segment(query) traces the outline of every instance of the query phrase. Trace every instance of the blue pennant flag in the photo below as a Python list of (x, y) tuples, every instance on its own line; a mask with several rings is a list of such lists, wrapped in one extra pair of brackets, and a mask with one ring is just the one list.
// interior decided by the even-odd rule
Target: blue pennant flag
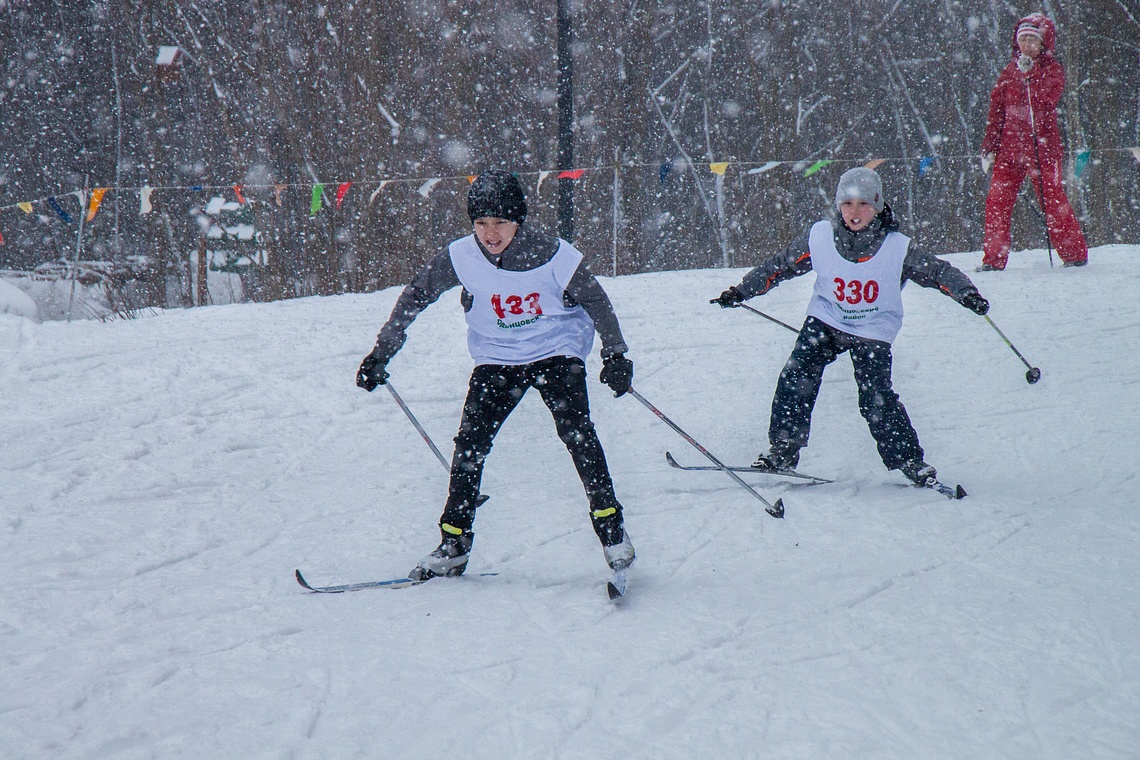
[(663, 183), (668, 175), (672, 169), (672, 161), (663, 162), (659, 169), (659, 182)]
[(927, 157), (922, 157), (919, 164), (918, 173), (919, 177), (922, 177), (930, 168), (937, 158), (936, 156), (929, 156)]
[(50, 206), (65, 223), (71, 224), (72, 220), (68, 214), (59, 203), (55, 197), (49, 197), (47, 200)]

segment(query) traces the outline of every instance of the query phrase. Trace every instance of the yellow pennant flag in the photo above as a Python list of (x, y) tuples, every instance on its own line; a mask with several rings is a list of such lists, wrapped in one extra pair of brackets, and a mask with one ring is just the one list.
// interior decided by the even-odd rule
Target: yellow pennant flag
[(95, 216), (105, 194), (109, 188), (104, 187), (102, 188), (95, 188), (92, 192), (88, 210), (86, 217), (86, 221), (91, 221)]
[(717, 162), (715, 163), (710, 163), (709, 166), (710, 170), (715, 174), (723, 176), (725, 173), (729, 165), (729, 162)]
[(21, 202), (16, 205), (25, 213), (28, 214), (32, 214), (33, 208), (32, 203), (28, 202)]

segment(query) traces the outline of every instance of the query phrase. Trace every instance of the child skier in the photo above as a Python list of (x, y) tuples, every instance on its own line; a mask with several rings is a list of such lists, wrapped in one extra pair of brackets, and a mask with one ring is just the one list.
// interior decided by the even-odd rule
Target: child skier
[(388, 380), (386, 365), (406, 341), (406, 329), (421, 311), (458, 284), (468, 327), (468, 347), (476, 365), (472, 373), (450, 469), (449, 495), (439, 523), (442, 541), (408, 575), (415, 580), (463, 574), (469, 558), (484, 462), (497, 431), (531, 386), (536, 389), (553, 415), (557, 433), (569, 451), (588, 497), (593, 528), (603, 546), (605, 559), (614, 571), (626, 569), (635, 559), (603, 451), (589, 414), (585, 369), (595, 330), (601, 335), (603, 364), (600, 380), (619, 396), (630, 390), (633, 370), (612, 304), (577, 249), (569, 243), (525, 226), (527, 207), (522, 188), (514, 174), (491, 169), (478, 176), (468, 190), (467, 207), (475, 233), (454, 241), (430, 261), (402, 292), (371, 353), (361, 362), (356, 383), (370, 392)]
[(839, 218), (814, 223), (781, 252), (747, 273), (741, 282), (711, 301), (725, 308), (735, 307), (748, 298), (766, 293), (782, 281), (815, 271), (815, 286), (797, 342), (779, 378), (771, 410), (768, 451), (760, 455), (752, 467), (769, 471), (795, 468), (809, 436), (811, 416), (826, 366), (849, 350), (858, 387), (859, 407), (888, 470), (900, 469), (914, 484), (931, 488), (938, 483), (936, 469), (924, 461), (924, 452), (903, 405), (892, 388), (891, 344), (902, 326), (903, 312), (901, 290), (906, 280), (937, 289), (982, 316), (990, 306), (963, 272), (912, 245), (910, 239), (898, 232), (899, 226), (883, 197), (881, 178), (872, 169), (854, 168), (841, 175), (835, 200)]

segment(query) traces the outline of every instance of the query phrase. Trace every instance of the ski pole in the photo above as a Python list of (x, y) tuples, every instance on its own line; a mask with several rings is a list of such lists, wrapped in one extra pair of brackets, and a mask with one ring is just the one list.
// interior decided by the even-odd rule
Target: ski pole
[(396, 402), (443, 466), (450, 472), (450, 467), (447, 461), (420, 423), (390, 383), (383, 383)]
[(698, 442), (684, 431), (638, 392), (631, 387), (628, 392), (641, 403), (717, 466), (720, 470), (733, 479), (743, 488), (749, 492), (764, 505), (767, 513), (776, 518), (784, 518), (784, 506), (781, 498), (773, 504), (769, 502), (751, 486), (730, 470), (717, 458)]
[(779, 320), (772, 317), (761, 311), (742, 302), (737, 305), (760, 316), (770, 321), (782, 326), (791, 331), (798, 334), (799, 330)]
[(1006, 344), (1029, 369), (1026, 374), (1026, 379), (1029, 384), (1035, 384), (1041, 377), (1041, 369), (1032, 366), (998, 327), (988, 315), (983, 315), (984, 318), (1003, 340)]
[(1038, 193), (1039, 204), (1041, 208), (1050, 265), (1051, 269), (1054, 266), (1049, 229), (1047, 203), (1044, 191), (1043, 167), (1040, 156), (1039, 143), (1036, 131), (1031, 90), (1029, 85), (1028, 78), (1024, 78), (1028, 103), (1031, 128), (1031, 134), (1033, 141), (1038, 169), (1038, 181), (1036, 189)]
[[(391, 384), (391, 382), (383, 383), (396, 402), (445, 469), (450, 473), (451, 468), (447, 461), (425, 430)], [(476, 507), (480, 506), (490, 498), (487, 494), (480, 494), (476, 501)]]

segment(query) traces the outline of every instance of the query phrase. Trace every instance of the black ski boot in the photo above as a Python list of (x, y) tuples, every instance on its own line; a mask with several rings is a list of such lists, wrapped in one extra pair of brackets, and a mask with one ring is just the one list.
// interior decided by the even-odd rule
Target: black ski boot
[(440, 576), (461, 576), (466, 568), (473, 542), (473, 532), (467, 530), (455, 535), (441, 529), (443, 537), (439, 546), (420, 561), (416, 567), (409, 573), (409, 578), (421, 581)]
[(899, 468), (902, 473), (918, 487), (923, 487), (932, 488), (938, 483), (936, 469), (932, 466), (919, 459), (912, 459), (902, 464)]
[(784, 470), (794, 470), (799, 461), (799, 448), (788, 442), (783, 442), (771, 445), (767, 453), (762, 453), (750, 467), (764, 471), (777, 472)]

